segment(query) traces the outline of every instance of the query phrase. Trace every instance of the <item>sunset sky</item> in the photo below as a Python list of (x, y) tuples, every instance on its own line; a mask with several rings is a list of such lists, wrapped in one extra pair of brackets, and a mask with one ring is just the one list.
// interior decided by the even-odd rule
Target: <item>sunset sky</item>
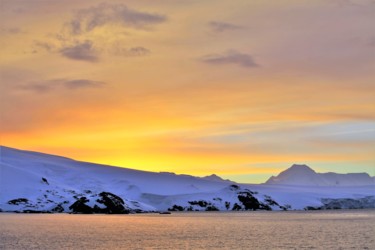
[(214, 173), (236, 181), (258, 183), (295, 163), (307, 164), (319, 172), (366, 172), (375, 176), (375, 0), (289, 0), (275, 1), (253, 0), (165, 0), (161, 1), (145, 0), (114, 1), (0, 0), (0, 66), (1, 76), (0, 113), (1, 145), (61, 155), (80, 160), (151, 171), (168, 171), (202, 176)]

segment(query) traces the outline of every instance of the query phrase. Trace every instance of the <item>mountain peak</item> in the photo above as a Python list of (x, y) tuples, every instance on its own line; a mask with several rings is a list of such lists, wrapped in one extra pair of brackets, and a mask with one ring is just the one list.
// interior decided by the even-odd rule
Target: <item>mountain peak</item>
[(278, 176), (273, 176), (267, 180), (266, 184), (280, 184), (289, 185), (312, 186), (346, 186), (369, 185), (374, 185), (374, 181), (368, 174), (364, 173), (355, 173), (341, 174), (329, 172), (330, 173), (317, 173), (312, 169), (308, 166), (304, 164), (293, 164), (291, 167), (281, 172)]
[(212, 174), (207, 176), (201, 177), (201, 178), (206, 180), (220, 182), (233, 182), (229, 180), (225, 180), (219, 176), (215, 174)]
[(315, 171), (311, 168), (308, 166), (304, 164), (293, 164), (291, 167), (284, 171), (282, 172), (291, 172), (291, 171), (295, 172), (299, 171), (297, 172), (306, 172), (315, 173)]

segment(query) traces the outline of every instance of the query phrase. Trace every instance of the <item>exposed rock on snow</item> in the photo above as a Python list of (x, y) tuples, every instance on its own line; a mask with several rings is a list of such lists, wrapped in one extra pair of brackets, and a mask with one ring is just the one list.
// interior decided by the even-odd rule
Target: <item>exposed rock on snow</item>
[[(178, 203), (172, 205), (168, 210), (171, 211), (227, 211), (231, 210), (235, 211), (258, 210), (286, 210), (292, 208), (289, 206), (281, 206), (274, 200), (270, 196), (266, 195), (261, 195), (257, 192), (250, 191), (249, 189), (242, 189), (236, 185), (232, 185), (216, 193), (206, 194), (206, 199), (194, 200), (187, 200), (179, 199)], [(234, 206), (231, 209), (231, 204)]]
[(85, 197), (81, 197), (68, 208), (74, 213), (92, 214), (94, 212), (93, 208), (85, 204), (90, 201)]
[(346, 198), (336, 199), (332, 199), (328, 198), (322, 199), (323, 206), (314, 207), (312, 206), (308, 206), (304, 209), (307, 210), (318, 210), (339, 209), (362, 209), (375, 208), (375, 196), (367, 196), (367, 197), (355, 199)]
[[(320, 174), (306, 166), (294, 165), (289, 169), (272, 178), (265, 184), (260, 185), (246, 184), (238, 184), (214, 175), (206, 177), (197, 177), (186, 175), (179, 175), (172, 173), (156, 173), (109, 166), (76, 161), (63, 157), (14, 149), (6, 147), (0, 147), (0, 211), (7, 212), (21, 212), (34, 213), (38, 212), (71, 213), (130, 213), (160, 211), (206, 211), (255, 210), (288, 210), (292, 209), (342, 207), (360, 208), (375, 207), (369, 196), (374, 196), (375, 184), (368, 185), (368, 174), (361, 174), (339, 175), (331, 173), (325, 174)], [(339, 184), (327, 187), (327, 183), (333, 183), (332, 180), (339, 181)], [(345, 186), (352, 181), (354, 186)]]

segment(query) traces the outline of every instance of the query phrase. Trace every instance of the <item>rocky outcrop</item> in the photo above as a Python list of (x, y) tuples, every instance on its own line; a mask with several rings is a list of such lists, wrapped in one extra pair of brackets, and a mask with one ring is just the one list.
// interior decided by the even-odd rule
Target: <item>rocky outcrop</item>
[(181, 206), (177, 205), (174, 205), (170, 208), (168, 208), (168, 211), (185, 211), (183, 210), (190, 211)]
[[(215, 197), (210, 199), (204, 200), (203, 199), (197, 200), (192, 200), (178, 204), (175, 204), (167, 210), (172, 211), (221, 211), (219, 210), (225, 211), (229, 210), (238, 211), (245, 211), (249, 210), (253, 211), (258, 210), (271, 210), (275, 209), (280, 210), (287, 210), (291, 208), (289, 205), (281, 206), (280, 207), (279, 203), (272, 199), (272, 197), (267, 195), (262, 196), (257, 193), (259, 192), (252, 191), (248, 189), (243, 189), (238, 185), (233, 184), (225, 188), (223, 192), (226, 193), (226, 196), (213, 196)], [(233, 202), (233, 197), (237, 197), (236, 202)], [(226, 200), (229, 194), (230, 200)], [(232, 201), (234, 205), (230, 205)]]
[[(97, 195), (93, 194), (89, 199), (85, 196), (80, 197), (76, 196), (77, 200), (76, 202), (72, 204), (69, 208), (73, 213), (80, 213), (89, 214), (93, 213), (116, 214), (127, 214), (132, 211), (126, 207), (124, 200), (120, 197), (112, 193), (108, 192), (102, 192)], [(86, 204), (95, 197), (100, 197), (95, 200), (96, 205), (95, 203), (92, 207)], [(85, 193), (91, 193), (90, 191)], [(57, 206), (56, 209), (60, 209)]]
[(62, 204), (58, 204), (57, 206), (50, 210), (55, 213), (60, 213), (64, 212), (64, 206), (63, 208)]
[(42, 178), (42, 183), (49, 185), (49, 183), (47, 179), (43, 177)]
[(89, 201), (86, 197), (81, 197), (74, 203), (69, 207), (70, 211), (71, 209), (73, 213), (91, 214), (94, 212), (93, 208), (85, 204)]
[(29, 200), (25, 198), (17, 198), (19, 199), (14, 199), (7, 202), (7, 203), (11, 205), (15, 205), (28, 204), (29, 202)]
[(106, 207), (101, 209), (97, 206), (95, 210), (93, 211), (96, 213), (119, 214), (127, 214), (131, 211), (130, 210), (125, 208), (125, 203), (123, 199), (116, 195), (112, 193), (108, 192), (103, 192), (99, 193), (100, 199), (95, 200), (99, 203), (102, 204)]
[(261, 208), (261, 204), (258, 199), (256, 199), (251, 191), (245, 191), (243, 192), (239, 192), (238, 195), (238, 199), (242, 204), (243, 205), (245, 210), (254, 210), (252, 211), (258, 210)]
[(305, 210), (320, 210), (341, 209), (364, 209), (375, 208), (375, 196), (367, 196), (365, 197), (356, 199), (348, 198), (334, 199), (328, 198), (320, 199), (323, 204), (322, 206), (315, 206), (317, 207), (309, 206), (305, 207)]

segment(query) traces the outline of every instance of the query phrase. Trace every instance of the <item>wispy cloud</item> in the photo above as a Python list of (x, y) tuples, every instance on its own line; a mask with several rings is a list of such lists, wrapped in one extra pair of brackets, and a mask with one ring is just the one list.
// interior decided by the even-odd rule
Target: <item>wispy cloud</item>
[(150, 54), (151, 52), (150, 50), (141, 46), (133, 47), (129, 48), (125, 48), (122, 46), (114, 46), (112, 53), (115, 55), (127, 57), (133, 57), (146, 56)]
[[(89, 7), (76, 10), (72, 17), (64, 23), (60, 32), (43, 40), (34, 41), (35, 53), (41, 49), (51, 53), (57, 53), (66, 58), (73, 60), (91, 62), (97, 62), (105, 53), (112, 56), (129, 57), (136, 57), (149, 55), (151, 53), (150, 49), (144, 47), (137, 44), (128, 44), (127, 40), (122, 37), (121, 33), (128, 33), (127, 29), (150, 31), (155, 25), (165, 22), (168, 18), (161, 14), (145, 12), (129, 8), (123, 4), (117, 4), (104, 3)], [(111, 39), (103, 40), (101, 35), (94, 30), (105, 27), (106, 32), (112, 32)]]
[(25, 31), (20, 28), (16, 27), (11, 27), (7, 28), (1, 28), (0, 31), (2, 34), (11, 35), (15, 35), (25, 33)]
[(210, 54), (203, 57), (201, 59), (202, 62), (213, 65), (220, 65), (231, 64), (236, 65), (247, 68), (257, 67), (259, 66), (254, 60), (252, 56), (248, 54), (239, 52), (234, 50), (231, 50), (221, 54)]
[(214, 21), (210, 21), (209, 24), (210, 28), (215, 32), (219, 33), (227, 31), (234, 30), (242, 29), (244, 27), (230, 23), (224, 22)]
[(140, 11), (128, 8), (125, 4), (115, 4), (103, 3), (89, 8), (87, 8), (78, 10), (75, 14), (72, 20), (70, 20), (67, 24), (70, 30), (73, 35), (77, 35), (94, 30), (95, 28), (103, 26), (109, 24), (117, 24), (122, 25), (126, 27), (137, 29), (143, 29), (151, 27), (153, 25), (161, 23), (167, 20), (166, 16), (160, 14), (150, 13)]
[(105, 85), (105, 83), (100, 81), (96, 81), (85, 79), (76, 79), (74, 80), (61, 80), (61, 82), (64, 86), (65, 87), (69, 89), (73, 89), (88, 88), (92, 88), (101, 87)]
[(59, 51), (61, 55), (70, 59), (77, 60), (92, 62), (97, 62), (98, 58), (95, 51), (94, 50), (92, 42), (88, 40), (86, 40), (86, 41), (82, 43), (78, 43), (75, 45), (61, 48)]
[(101, 81), (97, 81), (86, 79), (51, 79), (53, 80), (49, 80), (37, 82), (31, 82), (27, 84), (17, 86), (18, 89), (20, 89), (34, 92), (39, 93), (44, 93), (48, 92), (62, 88), (70, 90), (82, 89), (91, 88), (103, 87), (106, 83)]

